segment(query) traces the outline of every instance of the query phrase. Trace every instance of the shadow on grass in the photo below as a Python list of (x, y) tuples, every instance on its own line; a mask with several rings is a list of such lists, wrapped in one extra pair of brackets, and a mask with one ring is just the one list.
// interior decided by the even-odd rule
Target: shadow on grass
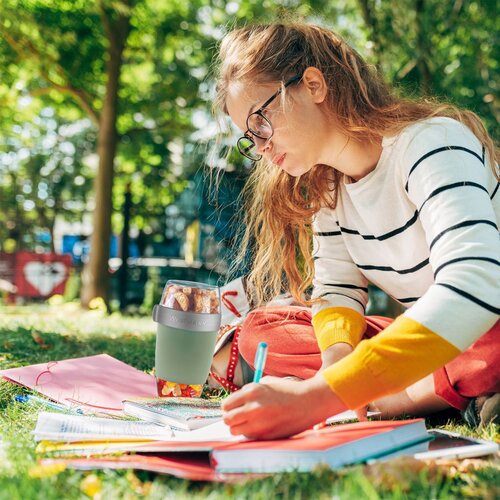
[(150, 371), (154, 365), (155, 337), (153, 333), (131, 333), (126, 331), (121, 334), (89, 333), (84, 335), (67, 333), (59, 333), (43, 326), (35, 329), (31, 326), (16, 325), (15, 329), (8, 325), (0, 324), (0, 369), (10, 368), (27, 365), (106, 353), (141, 370)]
[[(446, 469), (438, 471), (404, 463), (394, 466), (381, 465), (382, 469), (371, 471), (369, 467), (358, 466), (340, 471), (318, 470), (305, 474), (294, 473), (282, 474), (240, 485), (225, 485), (190, 482), (149, 472), (103, 471), (92, 473), (66, 470), (54, 477), (34, 479), (27, 473), (37, 460), (30, 433), (36, 422), (36, 415), (29, 406), (12, 404), (12, 395), (19, 392), (19, 386), (0, 382), (0, 433), (12, 446), (11, 461), (15, 463), (15, 469), (3, 474), (0, 466), (0, 498), (43, 498), (47, 500), (63, 498), (82, 498), (82, 485), (89, 476), (102, 484), (102, 498), (117, 498), (230, 498), (252, 499), (265, 498), (374, 498), (394, 499), (411, 498), (495, 498), (498, 491), (494, 485), (499, 484), (499, 468), (486, 464), (484, 470), (450, 474)], [(150, 371), (154, 364), (155, 336), (152, 320), (117, 316), (104, 316), (76, 311), (25, 308), (0, 318), (0, 369), (106, 353), (141, 370)], [(431, 427), (449, 420), (451, 415), (442, 413), (432, 417)], [(151, 495), (140, 493), (151, 490)]]

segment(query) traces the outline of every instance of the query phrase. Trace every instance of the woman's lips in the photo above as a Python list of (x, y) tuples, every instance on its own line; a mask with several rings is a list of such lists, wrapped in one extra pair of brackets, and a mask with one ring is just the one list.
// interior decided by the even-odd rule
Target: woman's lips
[(277, 155), (272, 159), (273, 163), (277, 165), (277, 166), (281, 166), (286, 156), (286, 153), (279, 155)]

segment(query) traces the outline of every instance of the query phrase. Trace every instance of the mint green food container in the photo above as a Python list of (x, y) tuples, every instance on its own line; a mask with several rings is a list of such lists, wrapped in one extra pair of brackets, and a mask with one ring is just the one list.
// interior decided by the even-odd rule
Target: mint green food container
[(201, 283), (185, 281), (169, 280), (165, 286), (160, 304), (154, 306), (153, 313), (153, 319), (157, 324), (157, 329), (155, 359), (155, 372), (157, 379), (182, 384), (204, 384), (207, 379), (212, 361), (218, 331), (221, 323), (220, 306), (220, 293), (218, 287)]

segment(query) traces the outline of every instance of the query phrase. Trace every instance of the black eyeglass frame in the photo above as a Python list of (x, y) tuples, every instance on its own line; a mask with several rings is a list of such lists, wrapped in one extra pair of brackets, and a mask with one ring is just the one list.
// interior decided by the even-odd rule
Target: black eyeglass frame
[[(263, 156), (259, 154), (254, 157), (250, 156), (244, 152), (244, 148), (240, 145), (240, 141), (247, 140), (252, 143), (252, 148), (256, 146), (254, 139), (247, 134), (250, 133), (254, 136), (266, 140), (271, 139), (274, 134), (274, 129), (271, 122), (269, 120), (263, 113), (264, 109), (281, 94), (283, 90), (292, 84), (301, 80), (303, 75), (296, 75), (284, 83), (284, 85), (277, 90), (259, 109), (249, 114), (246, 120), (247, 129), (244, 133), (244, 135), (237, 140), (237, 147), (240, 154), (253, 161), (259, 161)], [(249, 120), (254, 115), (258, 115), (268, 123), (271, 129), (271, 134), (267, 137), (263, 137), (251, 130), (249, 126)]]

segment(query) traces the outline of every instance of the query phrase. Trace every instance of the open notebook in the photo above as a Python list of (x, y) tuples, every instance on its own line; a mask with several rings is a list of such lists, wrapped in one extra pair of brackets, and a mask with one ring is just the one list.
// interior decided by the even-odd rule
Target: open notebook
[[(46, 434), (37, 431), (47, 429), (47, 424), (41, 423), (35, 430), (35, 437), (39, 436), (41, 438), (36, 451), (40, 453), (49, 453), (54, 456), (97, 455), (103, 455), (118, 452), (191, 452), (208, 452), (226, 442), (237, 442), (245, 439), (241, 436), (232, 436), (225, 422), (219, 421), (210, 425), (191, 431), (172, 430), (171, 428), (148, 423), (147, 425), (157, 427), (156, 431), (148, 427), (149, 436), (141, 429), (141, 434), (137, 433), (129, 439), (117, 439), (113, 436), (101, 434), (98, 436), (94, 431), (94, 439), (84, 439), (77, 441), (65, 438), (65, 434), (59, 427), (59, 436), (55, 439), (51, 438)], [(117, 431), (123, 426), (120, 421), (116, 427)], [(81, 419), (86, 417), (71, 416), (72, 419)], [(68, 428), (69, 420), (66, 419), (65, 430)], [(134, 424), (139, 422), (127, 422)]]

